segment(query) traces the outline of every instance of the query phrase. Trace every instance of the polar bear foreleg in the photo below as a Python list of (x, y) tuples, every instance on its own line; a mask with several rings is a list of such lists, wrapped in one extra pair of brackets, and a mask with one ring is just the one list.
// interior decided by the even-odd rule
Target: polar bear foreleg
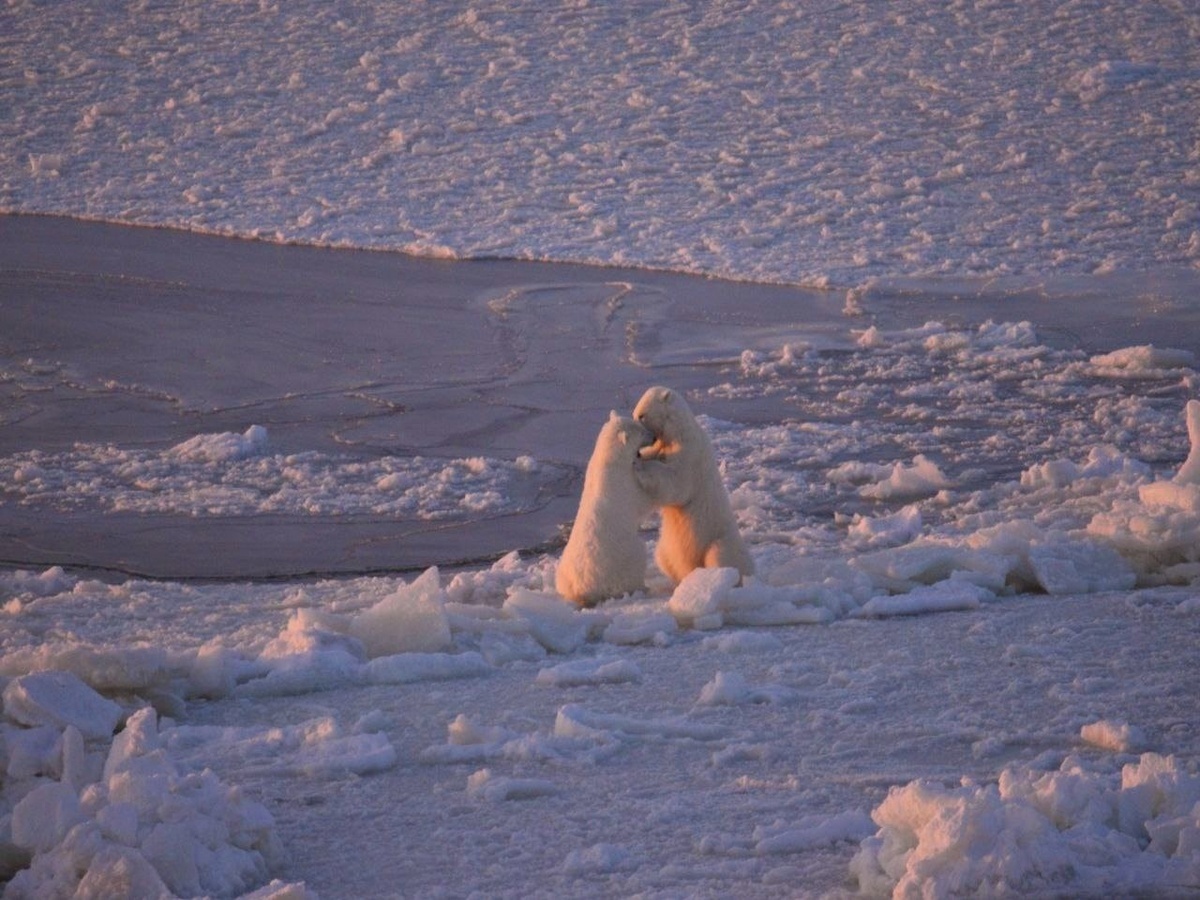
[(688, 502), (694, 490), (695, 476), (688, 466), (683, 464), (683, 459), (680, 454), (675, 453), (665, 457), (639, 458), (634, 461), (634, 473), (638, 486), (653, 504), (659, 506), (681, 506)]

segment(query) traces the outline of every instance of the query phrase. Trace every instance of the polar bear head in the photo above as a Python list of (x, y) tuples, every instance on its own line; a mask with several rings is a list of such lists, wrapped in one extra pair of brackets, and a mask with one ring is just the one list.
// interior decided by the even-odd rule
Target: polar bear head
[(621, 416), (615, 411), (610, 411), (610, 416), (598, 435), (592, 459), (602, 459), (606, 465), (618, 464), (627, 465), (637, 456), (640, 449), (652, 442), (652, 435), (643, 425), (631, 418)]
[(683, 397), (675, 390), (660, 385), (647, 389), (634, 409), (634, 418), (652, 433), (658, 443), (676, 443), (695, 427), (695, 418)]

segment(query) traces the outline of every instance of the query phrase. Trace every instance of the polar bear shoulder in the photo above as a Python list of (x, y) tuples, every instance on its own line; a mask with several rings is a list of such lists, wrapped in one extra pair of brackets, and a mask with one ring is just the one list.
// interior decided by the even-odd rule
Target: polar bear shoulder
[(711, 441), (682, 396), (675, 390), (665, 387), (652, 387), (645, 392), (634, 410), (634, 418), (652, 434), (653, 442), (641, 451), (636, 471), (639, 483), (657, 506), (681, 506), (690, 502), (704, 487), (704, 493), (724, 493)]

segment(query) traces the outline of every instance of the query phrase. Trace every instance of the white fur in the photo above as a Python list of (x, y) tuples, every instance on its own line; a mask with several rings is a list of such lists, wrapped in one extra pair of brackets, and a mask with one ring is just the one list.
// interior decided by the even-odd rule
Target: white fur
[(662, 571), (677, 582), (698, 567), (734, 567), (745, 577), (754, 573), (754, 563), (740, 535), (728, 495), (720, 474), (711, 442), (682, 397), (670, 388), (653, 387), (646, 391), (635, 408), (634, 415), (655, 437), (655, 442), (641, 453), (634, 467), (637, 482), (655, 505), (662, 507), (662, 524), (655, 559)]
[(634, 461), (649, 436), (645, 429), (632, 419), (619, 417), (614, 411), (600, 432), (586, 471), (579, 509), (556, 573), (556, 588), (563, 597), (582, 605), (591, 606), (605, 599), (643, 590), (645, 586), (646, 547), (638, 532), (639, 524), (652, 508), (634, 479)]

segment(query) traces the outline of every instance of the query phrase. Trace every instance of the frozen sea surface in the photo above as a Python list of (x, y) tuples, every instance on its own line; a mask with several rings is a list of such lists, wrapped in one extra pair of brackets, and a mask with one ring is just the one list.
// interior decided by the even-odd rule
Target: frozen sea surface
[(316, 2), (222, 4), (185, 0), (171, 3), (100, 4), (13, 2), (0, 11), (0, 60), (6, 107), (0, 122), (0, 208), (163, 225), (286, 241), (398, 249), (432, 256), (532, 258), (665, 268), (749, 280), (847, 287), (908, 276), (1088, 274), (1200, 264), (1200, 168), (1194, 123), (1200, 120), (1200, 10), (1186, 2), (1134, 4), (1109, 0), (925, 3), (819, 2), (566, 4), (550, 11), (541, 3), (359, 3), (352, 9)]

